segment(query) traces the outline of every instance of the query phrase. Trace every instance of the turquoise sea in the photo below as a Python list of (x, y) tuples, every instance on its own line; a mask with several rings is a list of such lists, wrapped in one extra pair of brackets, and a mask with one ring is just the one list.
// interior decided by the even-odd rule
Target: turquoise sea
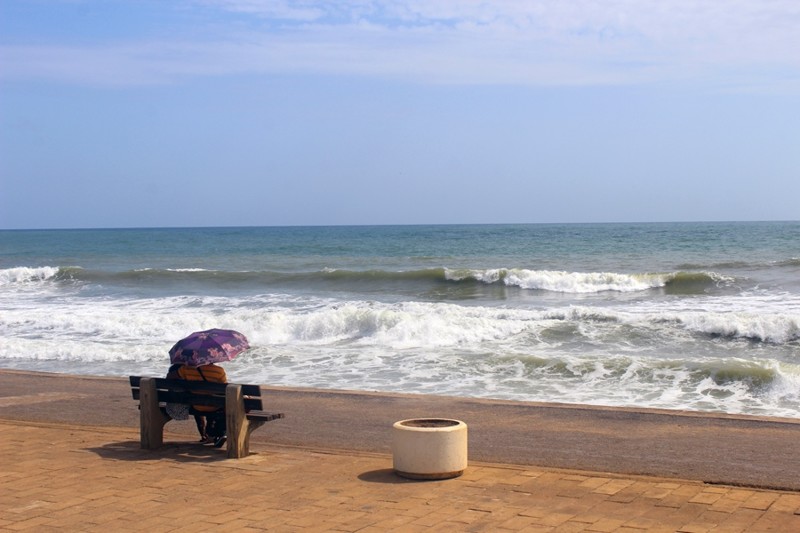
[(422, 393), (521, 400), (682, 409), (792, 417), (800, 417), (800, 222), (585, 224), (54, 230), (0, 231), (0, 367), (6, 368), (118, 376), (165, 373), (171, 344), (192, 331), (216, 327), (237, 329), (249, 337), (252, 348), (225, 366), (233, 379), (272, 385)]

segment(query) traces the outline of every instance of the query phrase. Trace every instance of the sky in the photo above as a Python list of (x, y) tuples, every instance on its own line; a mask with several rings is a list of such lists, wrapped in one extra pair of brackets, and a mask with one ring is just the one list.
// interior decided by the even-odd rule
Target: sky
[(438, 0), (135, 0), (1, 0), (0, 5), (0, 229), (126, 227), (787, 220), (800, 220), (800, 3), (796, 0)]

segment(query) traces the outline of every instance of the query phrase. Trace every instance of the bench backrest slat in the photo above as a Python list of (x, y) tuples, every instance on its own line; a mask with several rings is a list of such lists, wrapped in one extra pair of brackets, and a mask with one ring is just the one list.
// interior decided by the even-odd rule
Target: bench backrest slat
[[(179, 390), (183, 388), (187, 390), (199, 391), (218, 392), (224, 394), (226, 384), (213, 382), (201, 381), (193, 381), (178, 379), (155, 378), (157, 389), (164, 389), (169, 388), (175, 390)], [(249, 384), (241, 384), (243, 394), (247, 396), (259, 397), (261, 394), (260, 386)], [(130, 376), (129, 380), (132, 387), (138, 388), (142, 377), (138, 376)]]
[[(155, 378), (155, 382), (158, 396), (158, 401), (164, 403), (183, 403), (193, 405), (205, 405), (224, 408), (226, 384), (220, 383), (174, 379)], [(245, 410), (263, 410), (260, 387), (256, 385), (241, 385), (244, 398)], [(129, 376), (133, 399), (139, 400), (141, 376)]]

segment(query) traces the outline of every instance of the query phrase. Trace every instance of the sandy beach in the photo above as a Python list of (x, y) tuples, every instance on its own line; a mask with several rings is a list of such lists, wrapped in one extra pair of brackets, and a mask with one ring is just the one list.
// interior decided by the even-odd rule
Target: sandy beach
[[(249, 458), (226, 460), (224, 451), (197, 445), (191, 422), (169, 423), (163, 448), (153, 451), (139, 449), (137, 408), (125, 379), (4, 371), (0, 371), (0, 424), (6, 437), (0, 447), (7, 466), (0, 479), (0, 530), (141, 531), (366, 531), (791, 531), (800, 527), (800, 485), (798, 471), (798, 421), (689, 413), (475, 400), (427, 396), (265, 388), (270, 407), (288, 416), (255, 432)], [(469, 423), (470, 466), (460, 478), (432, 482), (415, 482), (395, 476), (391, 469), (390, 426), (397, 419), (421, 416), (456, 417)]]

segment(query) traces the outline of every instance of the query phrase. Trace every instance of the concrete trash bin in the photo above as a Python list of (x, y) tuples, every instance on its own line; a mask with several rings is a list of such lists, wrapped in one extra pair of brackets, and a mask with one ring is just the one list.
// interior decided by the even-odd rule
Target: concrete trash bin
[(468, 459), (468, 449), (467, 426), (464, 422), (458, 420), (434, 418), (415, 418), (396, 422), (393, 426), (392, 445), (394, 470), (400, 476), (412, 479), (426, 479), (431, 480), (452, 478), (461, 475), (467, 467)]

